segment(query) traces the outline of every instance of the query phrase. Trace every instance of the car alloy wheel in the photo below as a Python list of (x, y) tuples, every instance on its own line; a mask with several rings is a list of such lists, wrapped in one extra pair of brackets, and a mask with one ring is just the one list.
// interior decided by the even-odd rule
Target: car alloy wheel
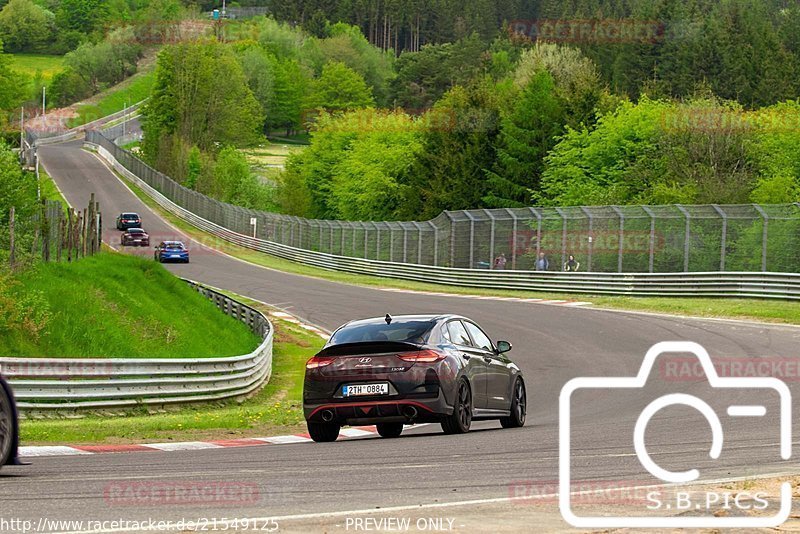
[(14, 426), (13, 411), (11, 400), (4, 388), (0, 385), (0, 466), (7, 464), (10, 459), (15, 432)]
[(452, 415), (446, 417), (441, 423), (443, 430), (446, 434), (458, 434), (467, 433), (470, 429), (472, 418), (472, 400), (470, 387), (466, 381), (462, 379), (459, 383), (456, 400)]
[(522, 380), (517, 378), (514, 388), (510, 410), (510, 417), (500, 419), (501, 425), (505, 428), (516, 428), (524, 426), (527, 412), (527, 399), (525, 386)]

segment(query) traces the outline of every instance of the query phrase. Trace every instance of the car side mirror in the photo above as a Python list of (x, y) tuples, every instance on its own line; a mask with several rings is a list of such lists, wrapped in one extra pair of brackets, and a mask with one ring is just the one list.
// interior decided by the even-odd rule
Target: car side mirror
[(509, 351), (512, 349), (512, 345), (510, 342), (506, 341), (498, 341), (497, 344), (497, 350), (498, 354), (501, 354)]

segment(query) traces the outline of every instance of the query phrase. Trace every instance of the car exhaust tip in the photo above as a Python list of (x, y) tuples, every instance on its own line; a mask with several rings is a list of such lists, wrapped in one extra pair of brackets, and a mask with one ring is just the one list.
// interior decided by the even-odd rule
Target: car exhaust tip
[(414, 419), (417, 417), (418, 413), (417, 409), (413, 406), (405, 406), (402, 411), (403, 415), (409, 419)]
[(334, 413), (330, 410), (323, 410), (320, 415), (324, 422), (329, 422), (333, 421), (334, 417)]

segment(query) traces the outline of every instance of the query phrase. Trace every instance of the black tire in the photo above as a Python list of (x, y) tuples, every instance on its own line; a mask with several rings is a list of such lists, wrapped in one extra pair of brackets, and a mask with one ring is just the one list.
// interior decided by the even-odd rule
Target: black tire
[(16, 442), (17, 434), (15, 411), (13, 404), (13, 398), (9, 395), (1, 383), (0, 386), (0, 466), (8, 464), (12, 459), (11, 457), (14, 452)]
[(307, 424), (309, 434), (312, 440), (316, 442), (333, 442), (338, 438), (341, 426), (334, 423), (318, 423), (309, 421)]
[(524, 426), (526, 418), (527, 408), (527, 398), (525, 385), (521, 378), (517, 378), (512, 391), (512, 400), (510, 408), (511, 415), (500, 419), (501, 426), (504, 428), (518, 428)]
[(469, 432), (472, 420), (472, 398), (471, 391), (467, 382), (462, 379), (459, 383), (453, 413), (442, 420), (441, 425), (445, 434), (463, 434)]
[(378, 423), (376, 426), (379, 435), (384, 438), (396, 438), (400, 436), (403, 430), (403, 423)]

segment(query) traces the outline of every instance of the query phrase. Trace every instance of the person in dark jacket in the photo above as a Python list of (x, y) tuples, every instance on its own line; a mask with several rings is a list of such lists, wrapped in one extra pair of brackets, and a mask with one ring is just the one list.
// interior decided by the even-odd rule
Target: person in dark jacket
[(580, 262), (576, 261), (573, 255), (569, 255), (567, 262), (564, 263), (564, 272), (577, 272), (580, 266)]

